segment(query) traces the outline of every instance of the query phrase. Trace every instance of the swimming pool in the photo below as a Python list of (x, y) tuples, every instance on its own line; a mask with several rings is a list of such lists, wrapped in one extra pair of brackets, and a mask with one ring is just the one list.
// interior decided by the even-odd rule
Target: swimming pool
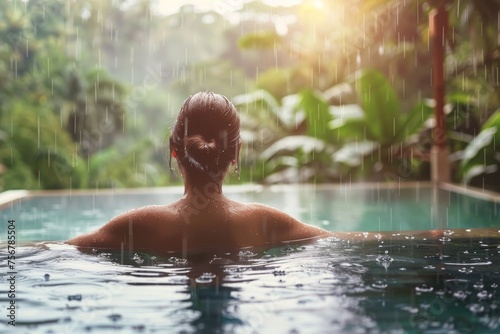
[[(19, 242), (16, 249), (15, 280), (17, 314), (15, 332), (8, 324), (9, 293), (6, 240), (8, 224), (2, 223), (0, 234), (1, 279), (0, 284), (1, 332), (32, 333), (131, 333), (195, 333), (267, 333), (398, 333), (402, 332), (457, 333), (497, 333), (500, 329), (500, 295), (498, 291), (500, 264), (499, 201), (460, 194), (451, 188), (437, 190), (425, 184), (393, 186), (352, 184), (332, 187), (297, 186), (226, 188), (226, 194), (235, 200), (263, 202), (282, 209), (303, 221), (334, 231), (357, 231), (341, 238), (332, 237), (304, 244), (294, 244), (268, 249), (251, 249), (182, 259), (177, 253), (160, 258), (140, 253), (128, 254), (108, 253), (96, 255), (79, 253), (74, 247), (55, 242), (34, 244), (29, 241), (63, 240), (102, 225), (109, 218), (126, 209), (142, 205), (168, 203), (183, 193), (181, 188), (128, 191), (72, 193), (45, 193), (17, 200), (1, 208), (0, 217), (5, 222), (14, 218)], [(427, 231), (436, 228), (445, 229), (434, 233)]]
[[(374, 232), (466, 228), (477, 228), (500, 227), (500, 200), (492, 198), (487, 199), (457, 192), (459, 188), (437, 189), (426, 183), (413, 183), (390, 186), (386, 184), (348, 184), (336, 186), (288, 185), (267, 187), (255, 186), (226, 186), (224, 191), (232, 199), (243, 202), (260, 202), (281, 209), (303, 222), (321, 227), (327, 230), (346, 232), (353, 231)], [(17, 238), (22, 241), (64, 240), (97, 228), (116, 215), (130, 209), (150, 204), (168, 204), (180, 198), (184, 192), (182, 187), (110, 191), (32, 192), (30, 196), (21, 197), (0, 208), (0, 221), (15, 219), (18, 227)], [(6, 234), (6, 223), (0, 226), (0, 238)]]

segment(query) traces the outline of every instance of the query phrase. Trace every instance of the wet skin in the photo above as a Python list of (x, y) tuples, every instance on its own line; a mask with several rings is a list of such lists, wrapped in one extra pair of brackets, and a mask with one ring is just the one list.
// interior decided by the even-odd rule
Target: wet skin
[(196, 192), (188, 192), (183, 198), (169, 205), (146, 206), (126, 212), (116, 217), (96, 231), (71, 239), (68, 243), (83, 248), (127, 250), (142, 251), (150, 253), (163, 253), (171, 251), (189, 252), (206, 249), (236, 249), (241, 248), (277, 245), (285, 241), (292, 241), (330, 235), (327, 231), (300, 222), (281, 211), (261, 204), (244, 204), (233, 201), (221, 194), (212, 193), (205, 197)]

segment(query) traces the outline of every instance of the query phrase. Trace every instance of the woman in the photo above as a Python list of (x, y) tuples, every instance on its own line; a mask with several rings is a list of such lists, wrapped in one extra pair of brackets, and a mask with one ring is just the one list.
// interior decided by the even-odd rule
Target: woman
[(168, 205), (148, 206), (126, 212), (114, 218), (98, 230), (72, 239), (67, 242), (80, 247), (99, 249), (120, 249), (153, 253), (163, 253), (171, 251), (189, 252), (202, 250), (233, 249), (255, 246), (277, 245), (281, 242), (306, 239), (329, 234), (324, 230), (301, 223), (283, 212), (261, 204), (245, 204), (232, 201), (222, 194), (222, 183), (229, 166), (237, 162), (241, 145), (239, 130), (240, 122), (236, 109), (226, 97), (209, 92), (202, 92), (188, 98), (182, 105), (170, 138), (170, 155), (177, 160), (185, 185), (184, 196), (178, 201)]

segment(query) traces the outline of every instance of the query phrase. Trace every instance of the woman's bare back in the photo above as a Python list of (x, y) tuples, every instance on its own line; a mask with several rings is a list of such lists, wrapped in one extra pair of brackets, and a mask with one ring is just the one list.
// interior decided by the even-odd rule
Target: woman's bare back
[(208, 199), (206, 203), (195, 202), (191, 199), (182, 199), (169, 205), (147, 206), (126, 212), (116, 217), (95, 232), (69, 240), (68, 243), (84, 248), (93, 249), (120, 249), (132, 251), (143, 251), (153, 253), (164, 253), (173, 251), (188, 252), (199, 251), (209, 249), (237, 249), (255, 246), (268, 246), (280, 244), (285, 241), (301, 240), (329, 234), (325, 231), (312, 226), (303, 224), (279, 210), (260, 204), (246, 204), (235, 202), (223, 196)]

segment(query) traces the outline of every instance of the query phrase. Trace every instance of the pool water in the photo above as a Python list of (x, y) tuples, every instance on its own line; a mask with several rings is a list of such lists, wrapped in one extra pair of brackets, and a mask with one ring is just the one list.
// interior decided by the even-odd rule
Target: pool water
[(276, 187), (263, 191), (258, 188), (243, 192), (238, 188), (228, 187), (226, 193), (233, 199), (245, 202), (262, 202), (281, 209), (303, 221), (333, 231), (357, 231), (303, 243), (294, 243), (269, 249), (250, 249), (193, 255), (186, 258), (174, 253), (162, 257), (139, 253), (117, 253), (85, 254), (61, 241), (96, 228), (118, 213), (141, 205), (170, 203), (182, 195), (182, 189), (166, 190), (138, 193), (107, 193), (36, 196), (20, 200), (3, 207), (0, 213), (2, 221), (15, 220), (17, 241), (15, 266), (16, 294), (16, 327), (8, 326), (7, 312), (9, 283), (6, 240), (7, 224), (0, 224), (0, 333), (320, 333), (500, 333), (500, 246), (499, 203), (429, 188)]
[[(317, 226), (330, 231), (393, 231), (493, 227), (499, 226), (500, 218), (500, 202), (489, 201), (444, 190), (439, 190), (429, 187), (396, 188), (366, 187), (326, 187), (284, 186), (267, 189), (253, 188), (242, 191), (243, 187), (225, 187), (226, 196), (241, 202), (259, 202), (281, 209), (303, 222)], [(130, 209), (151, 204), (168, 204), (180, 198), (183, 192), (182, 188), (169, 189), (140, 192), (98, 192), (84, 195), (77, 193), (48, 196), (34, 196), (19, 200), (0, 210), (0, 221), (16, 220), (18, 240), (40, 241), (55, 240), (65, 240), (97, 228), (116, 215)], [(0, 241), (5, 236), (7, 224), (0, 224)]]
[[(15, 331), (7, 325), (5, 315), (1, 316), (0, 332), (31, 333), (335, 333), (498, 333), (500, 329), (500, 293), (499, 289), (500, 254), (499, 231), (491, 229), (486, 232), (489, 237), (474, 237), (474, 230), (449, 231), (442, 235), (360, 233), (341, 239), (332, 237), (303, 244), (293, 244), (266, 250), (251, 249), (220, 254), (207, 254), (205, 258), (182, 259), (174, 255), (163, 258), (142, 254), (82, 254), (71, 246), (55, 243), (22, 246), (17, 248), (17, 318)], [(1, 310), (6, 313), (6, 281), (3, 275), (0, 285)], [(2, 273), (6, 272), (6, 252), (4, 246), (0, 252)]]

